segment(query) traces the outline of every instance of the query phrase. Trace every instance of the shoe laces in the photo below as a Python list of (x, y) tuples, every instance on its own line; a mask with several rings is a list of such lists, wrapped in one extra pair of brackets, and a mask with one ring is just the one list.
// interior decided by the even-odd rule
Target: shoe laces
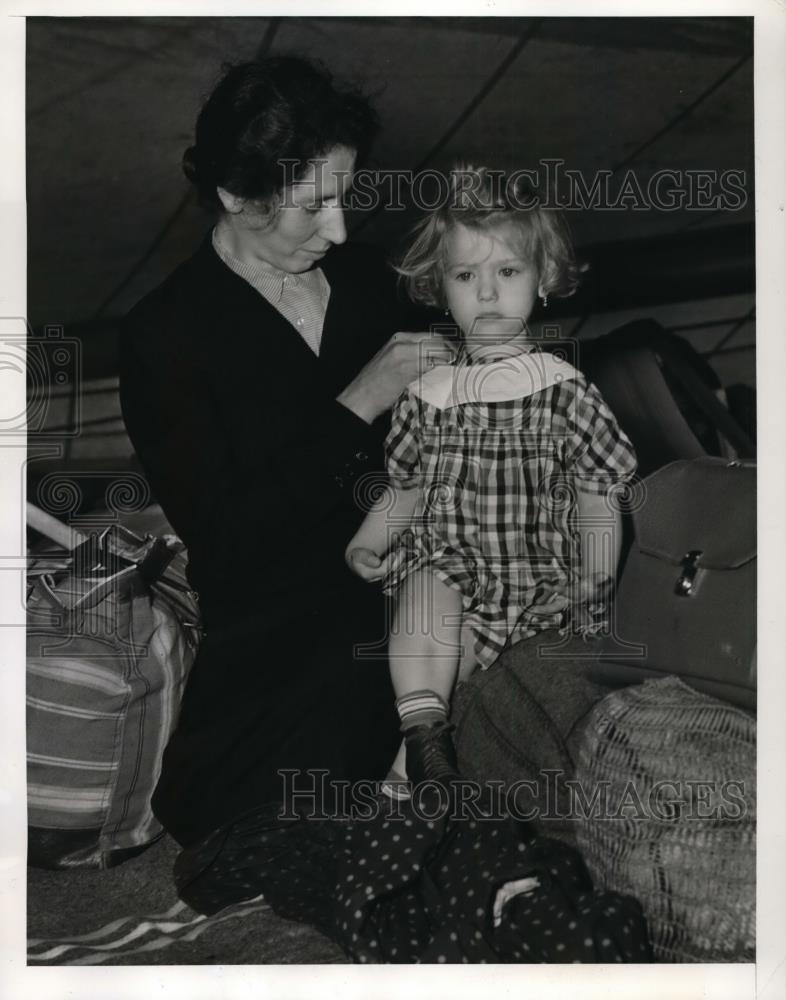
[(452, 778), (458, 777), (455, 763), (451, 758), (452, 746), (443, 739), (444, 734), (452, 731), (455, 727), (451, 722), (436, 722), (429, 726), (418, 727), (411, 738), (417, 745), (419, 757), (424, 771), (438, 780), (443, 777)]

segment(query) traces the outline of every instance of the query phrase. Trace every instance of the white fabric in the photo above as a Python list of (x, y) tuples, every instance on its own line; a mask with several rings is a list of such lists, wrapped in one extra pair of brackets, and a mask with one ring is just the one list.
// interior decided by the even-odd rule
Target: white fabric
[(412, 393), (441, 410), (468, 403), (490, 403), (525, 398), (560, 382), (577, 378), (580, 374), (571, 364), (548, 353), (529, 352), (484, 364), (439, 365), (415, 380), (408, 387)]

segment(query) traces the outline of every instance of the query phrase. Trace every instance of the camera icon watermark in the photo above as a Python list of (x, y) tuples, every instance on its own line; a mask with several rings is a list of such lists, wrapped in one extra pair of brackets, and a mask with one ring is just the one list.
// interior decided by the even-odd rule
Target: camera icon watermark
[[(28, 438), (59, 440), (79, 436), (82, 420), (82, 358), (81, 343), (78, 339), (66, 336), (62, 325), (47, 325), (39, 332), (34, 331), (23, 317), (0, 317), (0, 380), (6, 383), (0, 393), (0, 436), (18, 436), (27, 434)], [(23, 397), (17, 390), (21, 380), (26, 378), (26, 390)]]

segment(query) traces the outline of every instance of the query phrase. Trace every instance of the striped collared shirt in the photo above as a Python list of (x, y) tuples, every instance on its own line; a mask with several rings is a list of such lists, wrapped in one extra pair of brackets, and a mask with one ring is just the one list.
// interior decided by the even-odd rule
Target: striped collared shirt
[(331, 288), (324, 274), (319, 268), (296, 274), (286, 272), (270, 267), (245, 264), (229, 252), (219, 240), (215, 228), (212, 235), (213, 247), (220, 258), (232, 271), (245, 280), (290, 322), (315, 354), (319, 355), (323, 326)]

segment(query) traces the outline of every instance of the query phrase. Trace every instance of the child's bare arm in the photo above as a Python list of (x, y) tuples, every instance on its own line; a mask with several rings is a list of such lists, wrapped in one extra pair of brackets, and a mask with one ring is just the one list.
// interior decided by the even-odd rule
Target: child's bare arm
[(394, 536), (407, 528), (414, 514), (418, 493), (417, 488), (405, 490), (390, 485), (368, 513), (347, 547), (345, 557), (349, 567), (366, 581), (372, 582), (383, 578), (388, 571), (388, 561), (385, 557), (389, 550)]
[(621, 516), (606, 493), (589, 493), (578, 490), (578, 528), (580, 536), (580, 599), (587, 602), (602, 596), (614, 581), (621, 551), (622, 535)]

